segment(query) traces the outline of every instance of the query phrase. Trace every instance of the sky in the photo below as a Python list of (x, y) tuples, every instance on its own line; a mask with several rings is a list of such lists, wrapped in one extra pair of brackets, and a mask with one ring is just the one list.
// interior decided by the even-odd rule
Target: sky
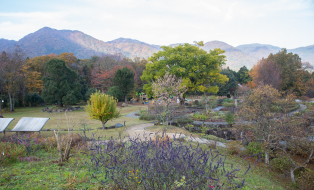
[(234, 46), (254, 43), (269, 44), (290, 49), (307, 46), (314, 45), (314, 0), (207, 0), (52, 0), (0, 0), (0, 38), (12, 40), (17, 40), (46, 26), (56, 29), (78, 30), (103, 41), (110, 41), (121, 37), (134, 39), (151, 44), (162, 45), (167, 45), (175, 43), (192, 43), (197, 40), (206, 42), (216, 40), (222, 41)]

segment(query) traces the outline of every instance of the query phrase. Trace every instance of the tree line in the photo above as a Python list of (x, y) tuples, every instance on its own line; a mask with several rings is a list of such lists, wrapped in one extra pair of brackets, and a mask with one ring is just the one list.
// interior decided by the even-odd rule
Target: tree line
[(196, 45), (186, 44), (175, 47), (162, 46), (160, 51), (152, 55), (148, 60), (141, 58), (130, 59), (121, 54), (94, 56), (88, 59), (79, 59), (72, 53), (53, 54), (40, 56), (29, 59), (22, 50), (17, 46), (13, 52), (2, 52), (0, 56), (0, 96), (5, 102), (1, 105), (14, 111), (14, 107), (28, 106), (41, 103), (57, 103), (61, 106), (64, 104), (68, 105), (89, 100), (90, 94), (98, 90), (110, 94), (120, 101), (135, 97), (135, 94), (145, 91), (148, 97), (152, 97), (152, 83), (167, 72), (182, 79), (182, 83), (189, 90), (183, 95), (197, 93), (209, 93), (221, 95), (226, 95), (234, 93), (240, 84), (252, 88), (262, 85), (270, 85), (279, 90), (296, 92), (298, 96), (314, 97), (314, 75), (304, 69), (309, 67), (309, 63), (302, 63), (300, 57), (296, 54), (289, 53), (284, 49), (261, 60), (249, 70), (244, 66), (237, 72), (225, 67), (226, 58), (223, 50), (217, 49), (207, 52), (199, 48), (203, 43), (199, 41)]
[[(120, 100), (124, 100), (125, 98), (135, 96), (135, 91), (141, 91), (144, 83), (140, 78), (147, 62), (147, 60), (139, 58), (130, 59), (120, 54), (97, 56), (93, 56), (89, 59), (79, 59), (72, 53), (63, 53), (59, 55), (53, 54), (46, 55), (30, 58), (17, 46), (13, 52), (7, 52), (3, 51), (0, 55), (0, 99), (3, 100), (2, 107), (6, 107), (13, 112), (15, 107), (23, 107), (41, 104), (42, 103), (58, 103), (60, 107), (64, 104), (69, 105), (88, 100), (91, 93), (97, 90), (104, 92), (109, 92)], [(120, 81), (127, 80), (115, 75), (118, 70), (124, 76), (123, 72), (129, 72), (127, 81), (131, 81), (131, 85), (123, 86)]]

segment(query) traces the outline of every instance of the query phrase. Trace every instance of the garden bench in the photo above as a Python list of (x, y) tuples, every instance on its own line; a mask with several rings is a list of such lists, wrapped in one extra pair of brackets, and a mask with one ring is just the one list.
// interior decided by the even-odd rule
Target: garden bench
[(5, 130), (14, 119), (15, 118), (0, 118), (0, 132), (2, 133), (3, 132), (5, 136)]
[(15, 132), (40, 132), (40, 131), (44, 126), (46, 123), (50, 118), (42, 118), (28, 117), (25, 117), (21, 118), (14, 128), (10, 131)]

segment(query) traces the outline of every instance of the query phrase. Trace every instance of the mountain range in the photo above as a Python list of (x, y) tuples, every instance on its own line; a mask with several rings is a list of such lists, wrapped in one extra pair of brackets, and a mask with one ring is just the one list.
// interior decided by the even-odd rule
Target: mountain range
[[(79, 31), (65, 30), (58, 30), (47, 27), (45, 27), (35, 32), (27, 35), (18, 41), (4, 39), (0, 39), (0, 51), (9, 51), (14, 49), (15, 45), (19, 45), (26, 53), (28, 57), (32, 57), (51, 54), (51, 53), (58, 54), (66, 52), (71, 52), (80, 59), (89, 58), (94, 55), (112, 54), (121, 53), (130, 58), (139, 57), (147, 58), (161, 49), (159, 45), (154, 45), (128, 38), (119, 38), (111, 41), (105, 42)], [(281, 47), (264, 44), (256, 44), (258, 43), (241, 45), (234, 47), (224, 42), (218, 41), (211, 41), (204, 44), (205, 45), (201, 48), (207, 51), (217, 48), (224, 49), (227, 60), (227, 64), (231, 69), (238, 70), (240, 67), (245, 66), (250, 69), (256, 62), (264, 57), (268, 57), (270, 53), (276, 53), (281, 50)], [(308, 62), (314, 65), (314, 45), (302, 47), (292, 49), (288, 49), (288, 52), (296, 53), (301, 57), (303, 62)], [(182, 43), (168, 45), (174, 47), (184, 43)]]

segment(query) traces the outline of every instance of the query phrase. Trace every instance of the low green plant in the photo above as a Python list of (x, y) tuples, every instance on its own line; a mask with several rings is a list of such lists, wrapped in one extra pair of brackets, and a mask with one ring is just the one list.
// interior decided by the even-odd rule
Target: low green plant
[(189, 124), (185, 126), (185, 128), (189, 128), (187, 129), (194, 127), (193, 125)]
[(7, 142), (0, 142), (0, 163), (7, 164), (18, 161), (20, 157), (24, 157), (26, 154), (26, 149), (24, 145)]
[(235, 119), (233, 114), (231, 112), (227, 112), (225, 115), (225, 121), (230, 125), (234, 124), (235, 123)]
[(185, 180), (185, 176), (182, 176), (182, 177), (179, 183), (177, 180), (174, 182), (176, 186), (176, 187), (180, 188), (181, 187), (185, 187), (186, 181)]
[(141, 120), (145, 120), (149, 121), (150, 120), (154, 120), (155, 118), (156, 117), (152, 114), (151, 114), (146, 110), (141, 110), (139, 114), (140, 114), (139, 120), (140, 119)]
[(199, 120), (207, 120), (209, 117), (204, 114), (196, 113), (198, 114), (194, 114), (192, 117)]
[(288, 159), (290, 158), (284, 157), (277, 157), (279, 158), (275, 158), (270, 161), (271, 167), (275, 170), (279, 172), (283, 173), (288, 170), (293, 166), (292, 162)]
[(250, 142), (248, 146), (246, 146), (246, 151), (245, 149), (246, 154), (250, 156), (252, 155), (256, 155), (261, 153), (263, 155), (258, 155), (262, 157), (262, 158), (264, 157), (264, 153), (265, 153), (263, 148), (263, 144), (262, 143), (253, 141), (254, 142)]
[(227, 107), (233, 107), (234, 105), (234, 103), (224, 102), (222, 105), (222, 106)]
[(192, 120), (191, 116), (182, 116), (184, 117), (180, 117), (177, 119), (176, 120), (177, 123), (182, 124), (192, 123), (193, 122), (193, 118)]
[(234, 100), (232, 98), (228, 98), (224, 100), (222, 101), (224, 102), (232, 102)]

